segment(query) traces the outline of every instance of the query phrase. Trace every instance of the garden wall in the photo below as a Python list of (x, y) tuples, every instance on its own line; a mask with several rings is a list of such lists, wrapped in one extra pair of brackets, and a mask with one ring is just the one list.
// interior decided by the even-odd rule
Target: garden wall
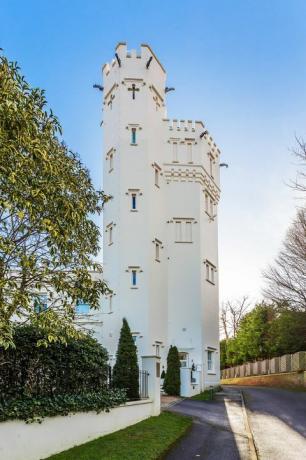
[(156, 409), (152, 400), (148, 399), (129, 403), (112, 409), (108, 413), (104, 412), (98, 414), (94, 412), (71, 414), (73, 415), (51, 417), (44, 419), (42, 423), (34, 423), (26, 424), (25, 422), (17, 420), (4, 422), (0, 423), (0, 460), (39, 460), (44, 459), (54, 454), (124, 428), (131, 425), (139, 422), (156, 414)]
[(298, 371), (296, 372), (274, 374), (260, 375), (244, 377), (228, 378), (220, 380), (222, 385), (226, 384), (231, 385), (266, 386), (277, 387), (290, 388), (301, 389), (306, 388), (306, 371)]

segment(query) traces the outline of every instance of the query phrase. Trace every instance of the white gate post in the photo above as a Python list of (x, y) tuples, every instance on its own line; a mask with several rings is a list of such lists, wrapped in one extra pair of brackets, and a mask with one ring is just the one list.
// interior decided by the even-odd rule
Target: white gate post
[(149, 372), (148, 381), (148, 394), (149, 398), (153, 400), (153, 411), (152, 415), (156, 415), (156, 416), (160, 414), (160, 371), (161, 373), (160, 366), (160, 357), (156, 356), (142, 356), (142, 370)]

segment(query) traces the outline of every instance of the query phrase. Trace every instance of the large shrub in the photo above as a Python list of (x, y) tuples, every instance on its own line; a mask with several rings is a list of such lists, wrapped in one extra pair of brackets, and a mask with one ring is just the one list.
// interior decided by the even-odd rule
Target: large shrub
[(139, 369), (137, 359), (137, 349), (132, 336), (127, 320), (124, 318), (121, 330), (116, 358), (116, 362), (113, 371), (113, 385), (117, 388), (125, 389), (127, 393), (127, 397), (130, 399), (139, 399)]
[(165, 391), (168, 395), (174, 395), (172, 396), (180, 395), (180, 362), (179, 357), (178, 350), (176, 346), (170, 346), (167, 358), (167, 369), (163, 387)]
[(0, 401), (22, 396), (37, 397), (55, 395), (67, 395), (85, 393), (99, 390), (106, 387), (108, 371), (107, 361), (108, 357), (105, 349), (92, 337), (85, 336), (80, 340), (70, 339), (66, 345), (59, 343), (52, 343), (47, 347), (37, 346), (37, 342), (43, 337), (42, 333), (32, 326), (14, 326), (14, 338), (15, 348), (4, 349), (0, 347)]

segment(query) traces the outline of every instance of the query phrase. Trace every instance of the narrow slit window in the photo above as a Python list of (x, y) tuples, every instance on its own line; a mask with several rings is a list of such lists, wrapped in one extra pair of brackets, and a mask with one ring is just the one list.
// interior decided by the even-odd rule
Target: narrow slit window
[(178, 145), (176, 141), (174, 144), (173, 142), (173, 160), (174, 162), (178, 162)]
[(131, 275), (131, 280), (132, 286), (137, 286), (137, 272), (136, 270), (132, 270)]
[(160, 245), (157, 241), (155, 244), (155, 257), (156, 261), (160, 261)]
[(131, 144), (136, 144), (136, 128), (132, 128), (131, 131)]
[(155, 176), (155, 186), (159, 187), (159, 171), (156, 167), (155, 169), (155, 174), (154, 172)]
[(208, 350), (207, 353), (207, 367), (208, 371), (213, 371), (214, 367), (213, 352), (214, 351)]
[(193, 144), (189, 143), (187, 145), (187, 159), (188, 163), (192, 163), (192, 145)]
[(180, 221), (176, 221), (175, 223), (176, 237), (176, 241), (180, 242), (181, 240), (182, 242), (182, 222)]
[(136, 193), (132, 193), (131, 198), (131, 208), (132, 210), (136, 210), (137, 208), (137, 197)]
[(109, 171), (110, 173), (113, 169), (113, 154), (112, 152), (109, 156)]
[(186, 227), (186, 242), (191, 242), (192, 240), (192, 224), (191, 222), (187, 222), (185, 223)]
[(113, 227), (111, 224), (108, 229), (108, 243), (110, 246), (113, 242)]

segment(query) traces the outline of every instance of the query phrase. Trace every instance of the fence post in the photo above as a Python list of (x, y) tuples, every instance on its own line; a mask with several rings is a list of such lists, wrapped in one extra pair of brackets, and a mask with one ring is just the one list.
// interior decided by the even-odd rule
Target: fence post
[(149, 372), (148, 381), (148, 394), (149, 398), (153, 400), (153, 408), (152, 415), (159, 415), (160, 413), (160, 357), (156, 356), (142, 356), (142, 370)]

